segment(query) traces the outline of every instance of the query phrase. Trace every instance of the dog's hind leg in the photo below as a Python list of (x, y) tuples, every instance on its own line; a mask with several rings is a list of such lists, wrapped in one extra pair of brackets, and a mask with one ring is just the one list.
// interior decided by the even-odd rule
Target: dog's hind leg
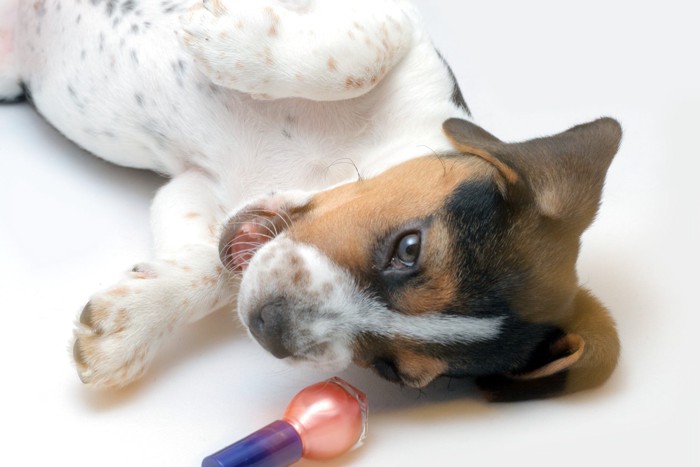
[(208, 0), (183, 17), (182, 42), (193, 55), (201, 71), (216, 84), (244, 92), (261, 99), (271, 99), (297, 97), (320, 101), (342, 100), (362, 95), (373, 89), (403, 57), (414, 42), (416, 15), (409, 3), (399, 0), (358, 0), (351, 2), (305, 1), (246, 1)]
[(126, 273), (124, 278), (111, 287), (94, 295), (81, 313), (74, 332), (75, 340), (73, 352), (80, 378), (86, 383), (102, 387), (117, 387), (125, 385), (141, 376), (168, 335), (175, 330), (233, 302), (237, 284), (220, 263), (218, 252), (218, 221), (223, 215), (211, 188), (214, 182), (203, 172), (191, 170), (176, 177), (160, 190), (153, 202), (152, 215), (155, 250), (155, 259), (135, 266)]
[(0, 0), (0, 101), (11, 101), (17, 99), (22, 93), (19, 70), (19, 64), (16, 56), (15, 47), (15, 33), (17, 22), (17, 14), (18, 0)]

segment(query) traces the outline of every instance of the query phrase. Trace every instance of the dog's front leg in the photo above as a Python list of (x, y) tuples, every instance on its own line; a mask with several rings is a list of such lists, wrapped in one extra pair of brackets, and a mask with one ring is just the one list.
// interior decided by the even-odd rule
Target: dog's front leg
[(248, 93), (257, 98), (270, 99), (297, 97), (321, 101), (342, 100), (359, 96), (372, 90), (401, 59), (413, 43), (415, 15), (409, 3), (401, 0), (358, 0), (351, 2), (312, 1), (273, 1), (207, 0), (182, 17), (181, 41), (194, 57), (201, 71), (216, 84)]
[(203, 317), (212, 311), (233, 302), (236, 284), (220, 263), (217, 246), (218, 238), (218, 220), (222, 214), (211, 189), (213, 182), (206, 174), (192, 169), (176, 177), (160, 190), (153, 202), (152, 215), (156, 259), (135, 265), (114, 285), (93, 295), (81, 313), (75, 329), (74, 356), (80, 377), (86, 383), (100, 387), (123, 386), (141, 376), (168, 335), (177, 328)]

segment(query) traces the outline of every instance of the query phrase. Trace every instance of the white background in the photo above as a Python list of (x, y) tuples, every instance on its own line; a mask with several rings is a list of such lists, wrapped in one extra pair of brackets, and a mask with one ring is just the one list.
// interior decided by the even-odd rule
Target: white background
[[(367, 392), (371, 407), (369, 438), (363, 447), (327, 464), (332, 466), (529, 465), (700, 465), (700, 401), (698, 336), (700, 308), (697, 303), (699, 218), (698, 207), (700, 108), (700, 34), (692, 2), (548, 1), (421, 1), (420, 5), (434, 40), (455, 71), (477, 123), (508, 142), (550, 134), (606, 114), (620, 119), (625, 131), (622, 147), (609, 172), (602, 209), (594, 226), (585, 234), (579, 265), (581, 281), (609, 306), (617, 320), (624, 348), (619, 368), (603, 389), (566, 398), (519, 404), (486, 404), (467, 381), (441, 381), (421, 392), (384, 383), (368, 371), (353, 368), (342, 375)], [(49, 127), (27, 104), (0, 107), (0, 422), (3, 432), (0, 465), (196, 466), (204, 456), (280, 416), (288, 399), (302, 387), (330, 375), (292, 369), (270, 357), (246, 337), (230, 313), (211, 316), (177, 336), (143, 381), (117, 393), (96, 393), (82, 386), (71, 365), (69, 345), (73, 320), (91, 293), (115, 280), (124, 269), (149, 257), (148, 207), (151, 196), (164, 181), (151, 174), (111, 166), (79, 150)]]

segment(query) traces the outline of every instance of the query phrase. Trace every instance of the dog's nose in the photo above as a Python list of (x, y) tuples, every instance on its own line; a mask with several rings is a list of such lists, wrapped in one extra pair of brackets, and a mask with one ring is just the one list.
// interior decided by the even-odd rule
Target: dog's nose
[(264, 305), (255, 311), (251, 316), (249, 327), (253, 335), (263, 347), (276, 357), (281, 359), (292, 355), (289, 343), (289, 327), (290, 321), (288, 317), (288, 308), (286, 300), (281, 297)]

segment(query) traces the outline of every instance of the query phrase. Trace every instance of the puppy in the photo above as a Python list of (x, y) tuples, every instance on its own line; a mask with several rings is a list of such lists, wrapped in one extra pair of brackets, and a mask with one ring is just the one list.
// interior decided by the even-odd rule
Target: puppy
[(81, 381), (99, 387), (123, 386), (141, 376), (169, 333), (220, 308), (237, 306), (238, 315), (253, 337), (274, 356), (337, 371), (354, 362), (398, 383), (421, 388), (440, 376), (475, 377), (489, 399), (512, 400), (550, 396), (597, 386), (607, 379), (615, 366), (620, 348), (614, 324), (606, 309), (578, 283), (575, 268), (581, 235), (596, 215), (606, 172), (622, 138), (619, 123), (606, 117), (550, 137), (508, 144), (470, 122), (468, 109), (452, 73), (427, 36), (411, 3), (400, 0), (360, 0), (348, 3), (307, 0), (164, 0), (0, 0), (0, 99), (30, 97), (39, 112), (63, 134), (97, 156), (120, 165), (153, 170), (172, 178), (152, 201), (154, 258), (131, 267), (118, 283), (93, 295), (79, 316), (74, 333), (74, 357)]

